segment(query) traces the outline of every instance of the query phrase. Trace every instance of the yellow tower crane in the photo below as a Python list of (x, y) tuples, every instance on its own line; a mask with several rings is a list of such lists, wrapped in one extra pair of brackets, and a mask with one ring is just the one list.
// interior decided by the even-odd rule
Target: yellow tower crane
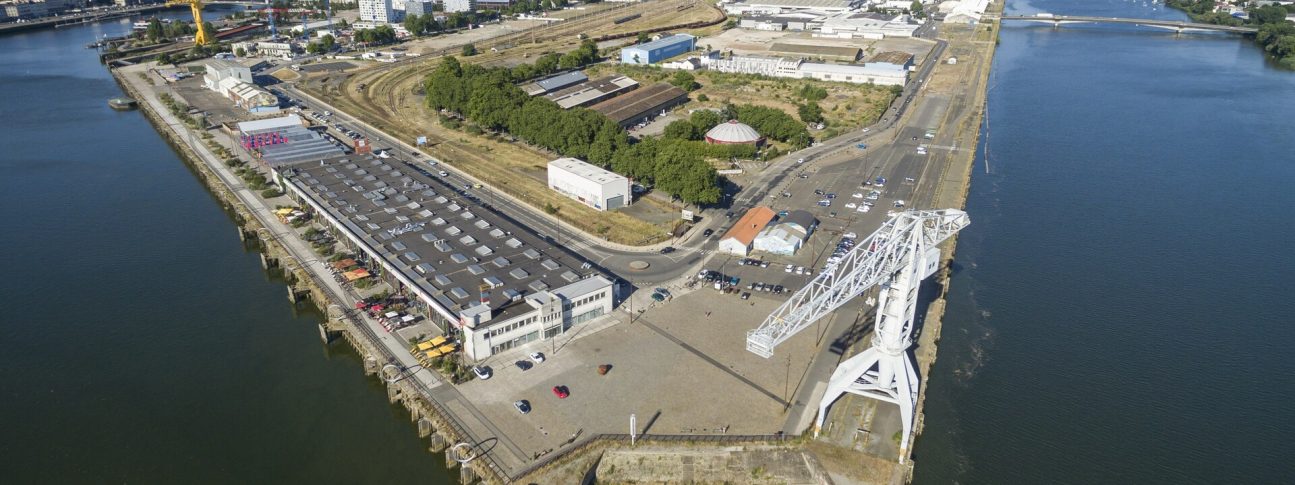
[(166, 6), (170, 6), (189, 5), (192, 13), (196, 28), (195, 39), (195, 45), (201, 46), (207, 44), (210, 40), (202, 19), (201, 13), (203, 6), (202, 0), (167, 0)]

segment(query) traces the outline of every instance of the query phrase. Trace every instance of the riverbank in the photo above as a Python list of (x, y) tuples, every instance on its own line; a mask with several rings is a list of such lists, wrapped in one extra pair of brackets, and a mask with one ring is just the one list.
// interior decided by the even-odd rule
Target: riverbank
[(1183, 12), (1193, 21), (1218, 25), (1231, 25), (1236, 26), (1245, 25), (1259, 27), (1259, 32), (1254, 38), (1257, 45), (1264, 49), (1267, 57), (1284, 69), (1295, 70), (1295, 25), (1288, 16), (1295, 13), (1295, 7), (1288, 7), (1277, 4), (1247, 9), (1248, 19), (1234, 17), (1225, 12), (1216, 12), (1214, 0), (1167, 0), (1165, 5)]
[[(444, 384), (430, 371), (409, 375), (391, 348), (391, 344), (404, 345), (381, 337), (379, 324), (362, 313), (348, 310), (358, 298), (350, 294), (327, 274), (325, 267), (291, 228), (275, 218), (270, 207), (225, 166), (211, 148), (200, 142), (202, 133), (195, 133), (168, 111), (151, 87), (155, 85), (148, 74), (148, 66), (132, 66), (111, 71), (119, 86), (130, 96), (140, 102), (140, 109), (153, 126), (182, 157), (227, 210), (235, 214), (241, 240), (255, 239), (263, 246), (261, 260), (264, 267), (281, 269), (288, 283), (287, 294), (291, 301), (308, 298), (324, 311), (328, 321), (319, 327), (321, 337), (325, 342), (338, 337), (344, 338), (362, 358), (365, 375), (375, 375), (385, 383), (389, 402), (403, 406), (417, 426), (419, 436), (427, 438), (430, 452), (446, 452), (446, 467), (456, 466), (463, 457), (455, 443), (482, 443), (463, 421), (431, 396), (431, 388)], [(506, 482), (509, 471), (488, 454), (481, 459), (473, 459), (460, 469), (463, 481), (479, 478), (492, 482)]]

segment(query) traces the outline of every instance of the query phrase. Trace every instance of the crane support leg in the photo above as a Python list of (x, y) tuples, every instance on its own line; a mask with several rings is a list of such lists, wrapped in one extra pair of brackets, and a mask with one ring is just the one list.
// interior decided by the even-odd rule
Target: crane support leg
[(905, 461), (912, 436), (915, 419), (917, 397), (921, 383), (913, 359), (908, 351), (915, 322), (917, 300), (921, 281), (932, 273), (938, 264), (939, 252), (934, 248), (929, 248), (898, 271), (893, 278), (880, 292), (874, 333), (871, 347), (839, 365), (829, 380), (827, 389), (819, 405), (816, 428), (821, 430), (829, 407), (844, 394), (849, 393), (899, 405), (902, 428), (899, 455), (901, 464)]

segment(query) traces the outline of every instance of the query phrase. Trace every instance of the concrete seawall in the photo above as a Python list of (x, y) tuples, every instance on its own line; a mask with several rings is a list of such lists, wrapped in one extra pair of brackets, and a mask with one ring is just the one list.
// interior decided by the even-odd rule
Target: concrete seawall
[[(414, 379), (404, 379), (400, 372), (383, 371), (393, 359), (371, 333), (347, 308), (346, 302), (323, 282), (330, 276), (319, 274), (301, 263), (312, 255), (294, 254), (289, 245), (268, 227), (278, 221), (264, 220), (266, 216), (250, 209), (239, 196), (238, 191), (250, 193), (239, 181), (233, 186), (216, 173), (220, 160), (202, 144), (200, 137), (190, 135), (186, 127), (157, 104), (157, 98), (136, 88), (131, 80), (124, 78), (130, 74), (114, 69), (112, 73), (119, 86), (131, 97), (140, 101), (140, 110), (163, 138), (170, 144), (227, 211), (233, 215), (242, 241), (259, 243), (263, 268), (281, 270), (288, 285), (288, 298), (295, 304), (309, 298), (325, 314), (326, 320), (320, 324), (320, 338), (327, 342), (340, 337), (350, 344), (361, 357), (365, 374), (375, 376), (385, 382), (389, 401), (402, 404), (409, 412), (411, 422), (415, 423), (420, 437), (428, 438), (429, 452), (446, 454), (446, 466), (452, 468), (457, 465), (458, 451), (453, 448), (456, 443), (472, 442), (458, 418), (428, 396), (430, 391)], [(504, 470), (486, 460), (475, 459), (468, 462), (460, 471), (463, 484), (479, 480), (489, 483), (507, 483), (509, 479)]]

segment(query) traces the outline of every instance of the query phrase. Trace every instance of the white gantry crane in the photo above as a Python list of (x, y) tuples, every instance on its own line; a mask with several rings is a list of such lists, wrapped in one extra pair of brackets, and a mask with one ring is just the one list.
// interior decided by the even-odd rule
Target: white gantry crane
[(970, 220), (964, 211), (950, 209), (946, 210), (911, 210), (893, 214), (883, 226), (852, 248), (841, 261), (824, 269), (806, 286), (792, 296), (770, 315), (761, 326), (747, 333), (747, 350), (767, 358), (773, 356), (773, 348), (875, 285), (881, 284), (871, 347), (840, 364), (829, 379), (827, 389), (820, 403), (815, 429), (821, 429), (828, 409), (843, 393), (850, 393), (896, 404), (900, 407), (903, 430), (900, 455), (902, 461), (906, 455), (913, 429), (916, 401), (920, 384), (913, 359), (907, 350), (911, 346), (918, 292), (921, 281), (935, 272), (940, 260), (938, 245), (968, 225)]

